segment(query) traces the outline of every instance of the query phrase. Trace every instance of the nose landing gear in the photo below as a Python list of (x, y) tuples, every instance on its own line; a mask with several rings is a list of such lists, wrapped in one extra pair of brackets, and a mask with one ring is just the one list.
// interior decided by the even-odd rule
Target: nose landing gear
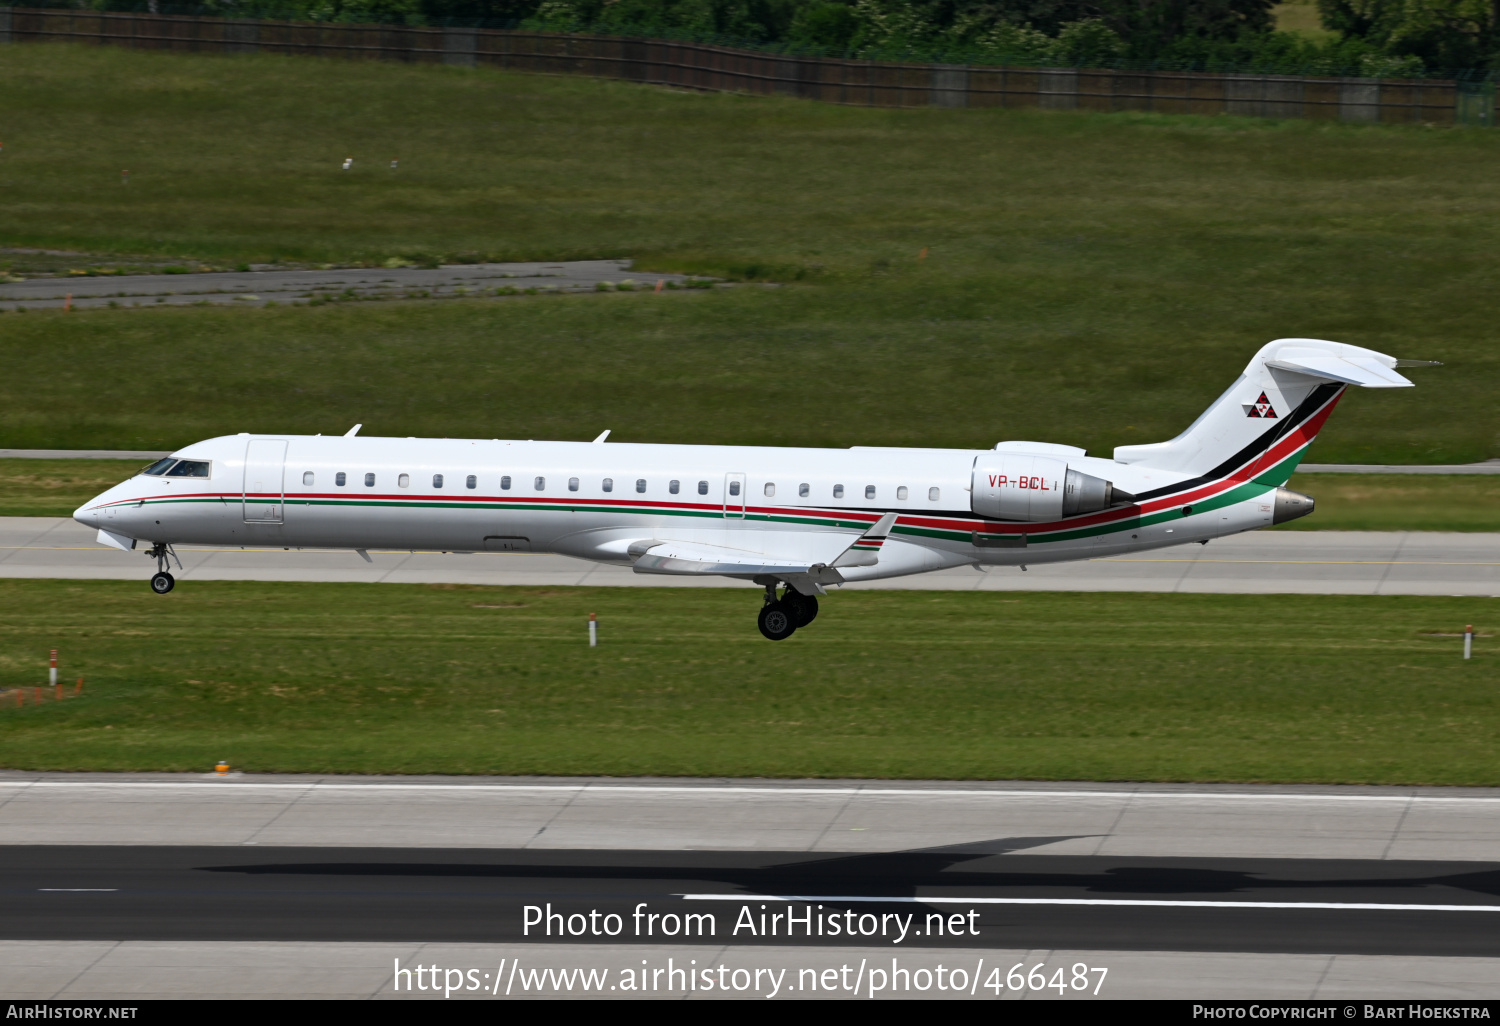
[(175, 551), (169, 543), (157, 542), (146, 553), (148, 557), (155, 558), (157, 562), (157, 573), (152, 576), (150, 585), (155, 594), (164, 595), (174, 589), (175, 579), (169, 571), (170, 561), (175, 560), (181, 571), (182, 565)]
[(798, 629), (812, 622), (818, 611), (818, 602), (814, 596), (804, 596), (791, 587), (786, 587), (778, 599), (775, 581), (766, 584), (765, 600), (757, 619), (759, 630), (768, 639), (777, 641), (787, 639)]

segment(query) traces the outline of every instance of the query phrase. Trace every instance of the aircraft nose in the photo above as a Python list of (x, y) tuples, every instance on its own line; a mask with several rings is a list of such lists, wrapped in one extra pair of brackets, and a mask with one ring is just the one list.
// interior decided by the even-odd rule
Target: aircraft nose
[(101, 523), (100, 503), (105, 495), (101, 494), (88, 501), (73, 512), (72, 519), (87, 527), (98, 527)]

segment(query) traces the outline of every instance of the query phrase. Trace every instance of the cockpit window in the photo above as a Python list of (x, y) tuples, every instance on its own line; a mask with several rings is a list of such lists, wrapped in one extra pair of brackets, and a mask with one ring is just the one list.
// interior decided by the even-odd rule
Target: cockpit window
[(160, 476), (166, 473), (168, 469), (178, 461), (174, 458), (168, 457), (157, 461), (140, 471), (141, 474), (147, 476)]
[(211, 462), (209, 461), (183, 459), (177, 461), (175, 465), (165, 472), (165, 477), (210, 478)]

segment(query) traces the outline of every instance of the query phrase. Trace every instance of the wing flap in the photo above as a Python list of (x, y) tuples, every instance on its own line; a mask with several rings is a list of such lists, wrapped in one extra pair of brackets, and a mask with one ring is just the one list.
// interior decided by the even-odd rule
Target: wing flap
[(636, 542), (627, 550), (636, 557), (634, 572), (683, 575), (770, 576), (784, 580), (807, 575), (821, 583), (837, 583), (841, 578), (836, 571), (840, 567), (868, 566), (877, 565), (881, 549), (897, 518), (896, 513), (886, 513), (859, 536), (841, 545), (848, 536), (829, 532), (767, 532), (752, 536), (775, 551), (755, 551), (694, 541)]
[(804, 574), (810, 572), (812, 564), (805, 560), (778, 559), (767, 554), (699, 543), (673, 542), (667, 541), (652, 547), (638, 558), (634, 565), (634, 572), (679, 575), (771, 575)]

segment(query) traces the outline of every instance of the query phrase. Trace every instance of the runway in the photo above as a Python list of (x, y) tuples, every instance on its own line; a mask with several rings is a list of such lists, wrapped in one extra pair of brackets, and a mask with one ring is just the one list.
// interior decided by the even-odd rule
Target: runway
[(1327, 860), (1156, 859), (1023, 854), (1047, 838), (1003, 838), (944, 848), (879, 853), (721, 852), (638, 850), (88, 846), (0, 848), (1, 937), (7, 939), (86, 940), (542, 942), (699, 943), (706, 939), (749, 945), (889, 944), (892, 948), (1043, 948), (1500, 957), (1500, 863)]
[[(1128, 591), (1212, 593), (1500, 596), (1500, 533), (1352, 532), (1264, 531), (1153, 552), (1073, 563), (992, 569), (986, 574), (967, 567), (846, 587), (992, 591)], [(180, 580), (233, 580), (492, 584), (540, 586), (756, 587), (748, 582), (635, 574), (626, 566), (597, 564), (562, 556), (495, 553), (454, 554), (371, 551), (372, 563), (347, 550), (253, 550), (182, 546)], [(66, 518), (0, 518), (0, 578), (138, 579), (144, 583), (154, 568), (140, 553), (126, 553), (96, 544), (95, 532)]]
[[(1050, 994), (1002, 975), (1015, 964), (1104, 968), (1101, 996), (1500, 997), (1500, 789), (1479, 789), (836, 781), (521, 780), (517, 779), (126, 776), (7, 773), (0, 777), (0, 986), (11, 996), (239, 994), (443, 998), (429, 990), (397, 992), (393, 967), (459, 967), (484, 984), (454, 998), (600, 993), (525, 973), (589, 970), (616, 987), (627, 969), (699, 966), (783, 975), (779, 996), (850, 997), (855, 966), (963, 971), (966, 987), (924, 996), (1085, 1000), (1079, 988)], [(686, 985), (654, 996), (711, 997)], [(766, 988), (748, 983), (736, 996), (769, 998)], [(998, 990), (977, 987), (999, 965)], [(489, 990), (504, 975), (509, 995)]]

